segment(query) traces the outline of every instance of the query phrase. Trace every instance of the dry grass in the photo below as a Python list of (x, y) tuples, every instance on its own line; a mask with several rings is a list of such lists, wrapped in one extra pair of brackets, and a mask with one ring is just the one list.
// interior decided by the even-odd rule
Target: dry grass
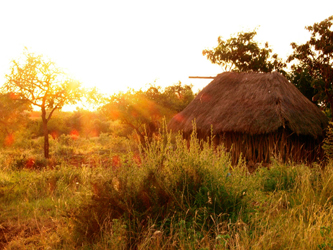
[[(332, 205), (333, 183), (333, 163), (329, 162), (325, 170), (318, 167), (309, 168), (303, 165), (283, 165), (275, 162), (269, 169), (260, 167), (256, 172), (249, 174), (243, 163), (232, 169), (230, 157), (222, 148), (215, 148), (209, 143), (201, 143), (193, 136), (189, 145), (179, 137), (175, 138), (168, 134), (163, 137), (157, 138), (141, 151), (133, 152), (126, 142), (120, 144), (111, 138), (91, 141), (85, 140), (73, 142), (82, 147), (99, 149), (89, 151), (89, 157), (95, 157), (94, 164), (83, 166), (70, 166), (60, 155), (55, 158), (52, 167), (47, 163), (38, 169), (28, 168), (22, 163), (24, 158), (19, 152), (0, 152), (0, 249), (6, 249), (331, 249), (333, 245), (333, 210)], [(102, 149), (110, 149), (110, 158), (118, 154), (116, 166), (112, 166), (112, 161), (108, 162), (98, 161)], [(97, 226), (89, 229), (92, 234), (87, 235), (79, 221), (90, 223)], [(114, 211), (115, 206), (109, 207), (107, 202), (114, 202), (120, 207)], [(62, 145), (53, 144), (53, 153)], [(38, 157), (26, 151), (29, 156)]]

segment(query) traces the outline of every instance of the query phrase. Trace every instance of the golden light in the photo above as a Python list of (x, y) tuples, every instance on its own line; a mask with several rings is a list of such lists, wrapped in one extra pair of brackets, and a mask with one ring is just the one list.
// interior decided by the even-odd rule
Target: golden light
[(9, 96), (12, 100), (16, 100), (19, 99), (19, 95), (15, 93), (11, 92), (9, 95)]
[(19, 57), (25, 47), (38, 54), (42, 54), (52, 59), (59, 67), (63, 68), (75, 79), (82, 82), (85, 87), (97, 87), (102, 93), (111, 94), (121, 91), (126, 91), (128, 87), (136, 89), (144, 88), (146, 84), (154, 82), (163, 87), (171, 85), (180, 81), (186, 84), (194, 83), (194, 90), (203, 89), (211, 80), (189, 80), (190, 75), (213, 76), (221, 72), (221, 67), (212, 64), (201, 54), (202, 50), (216, 45), (218, 36), (229, 38), (231, 34), (259, 27), (256, 39), (264, 44), (267, 40), (279, 57), (285, 58), (291, 50), (290, 42), (304, 42), (309, 36), (304, 27), (323, 20), (332, 14), (333, 1), (319, 0), (313, 5), (301, 4), (297, 1), (289, 1), (283, 0), (273, 6), (275, 11), (271, 11), (272, 6), (266, 1), (261, 0), (249, 1), (174, 1), (162, 2), (149, 0), (137, 1), (67, 1), (61, 0), (54, 2), (38, 0), (2, 1), (0, 7), (3, 11), (0, 17), (2, 37), (6, 37), (0, 41), (0, 76), (3, 81), (11, 60)]

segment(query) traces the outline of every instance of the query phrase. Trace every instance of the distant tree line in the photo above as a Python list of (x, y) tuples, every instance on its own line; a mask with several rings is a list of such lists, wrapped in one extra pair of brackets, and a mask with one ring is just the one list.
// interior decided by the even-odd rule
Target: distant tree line
[[(36, 55), (25, 49), (22, 58), (12, 61), (11, 73), (6, 76), (7, 80), (1, 89), (0, 98), (0, 140), (5, 145), (9, 146), (15, 141), (14, 134), (19, 131), (21, 136), (28, 138), (44, 137), (44, 157), (49, 159), (49, 137), (55, 139), (64, 134), (70, 134), (83, 137), (99, 136), (102, 132), (119, 136), (138, 136), (143, 143), (145, 136), (150, 137), (157, 132), (163, 118), (168, 119), (185, 108), (194, 97), (191, 85), (184, 85), (180, 82), (164, 88), (151, 84), (147, 90), (129, 90), (125, 92), (116, 93), (106, 98), (94, 89), (83, 89), (81, 83), (69, 77), (51, 61), (40, 55)], [(91, 111), (79, 109), (71, 113), (67, 112), (59, 112), (65, 104), (75, 104), (81, 101), (86, 102), (94, 102), (103, 105), (96, 111)], [(38, 113), (37, 118), (30, 115)]]

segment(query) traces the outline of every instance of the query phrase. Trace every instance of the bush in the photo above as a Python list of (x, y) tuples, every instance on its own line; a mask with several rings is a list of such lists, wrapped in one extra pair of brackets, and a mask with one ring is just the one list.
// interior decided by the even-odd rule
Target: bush
[(110, 223), (116, 219), (122, 219), (128, 229), (126, 236), (129, 248), (139, 243), (151, 224), (162, 230), (168, 235), (174, 234), (174, 230), (182, 230), (176, 225), (182, 221), (187, 229), (199, 232), (203, 230), (207, 232), (221, 222), (230, 220), (234, 221), (242, 217), (240, 212), (246, 210), (246, 205), (243, 201), (243, 191), (229, 183), (226, 177), (230, 167), (230, 158), (225, 152), (223, 148), (216, 148), (208, 142), (200, 142), (193, 136), (191, 140), (191, 147), (187, 148), (187, 144), (180, 135), (176, 138), (175, 147), (171, 144), (171, 135), (165, 134), (160, 138), (156, 138), (140, 150), (141, 165), (137, 164), (129, 154), (122, 161), (121, 168), (111, 169), (101, 177), (92, 182), (93, 196), (89, 200), (84, 200), (72, 216), (75, 222), (75, 231), (77, 239), (92, 241), (98, 239), (105, 223)]
[(297, 174), (297, 170), (293, 167), (288, 167), (281, 165), (272, 165), (271, 168), (260, 168), (257, 174), (258, 174), (262, 182), (262, 187), (264, 192), (270, 192), (280, 190), (291, 190), (294, 186), (296, 180)]
[(72, 136), (68, 135), (61, 134), (63, 135), (59, 136), (57, 140), (58, 140), (58, 142), (60, 145), (71, 146), (73, 145), (73, 140)]
[(56, 148), (55, 155), (58, 157), (66, 158), (71, 157), (74, 153), (74, 147), (70, 146), (60, 145)]

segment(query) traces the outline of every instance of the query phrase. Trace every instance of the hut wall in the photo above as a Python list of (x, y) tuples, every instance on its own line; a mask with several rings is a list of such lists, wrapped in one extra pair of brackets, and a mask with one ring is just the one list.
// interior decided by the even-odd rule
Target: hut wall
[(277, 132), (273, 133), (257, 135), (253, 135), (231, 132), (217, 135), (216, 140), (217, 144), (223, 144), (230, 153), (232, 157), (232, 164), (236, 165), (241, 154), (243, 158), (245, 158), (247, 162), (260, 163), (269, 163), (272, 156), (283, 162), (307, 163), (311, 163), (317, 160), (323, 160), (323, 152), (321, 148), (322, 138), (315, 139), (310, 136), (300, 135), (298, 136), (290, 131), (281, 128)]

